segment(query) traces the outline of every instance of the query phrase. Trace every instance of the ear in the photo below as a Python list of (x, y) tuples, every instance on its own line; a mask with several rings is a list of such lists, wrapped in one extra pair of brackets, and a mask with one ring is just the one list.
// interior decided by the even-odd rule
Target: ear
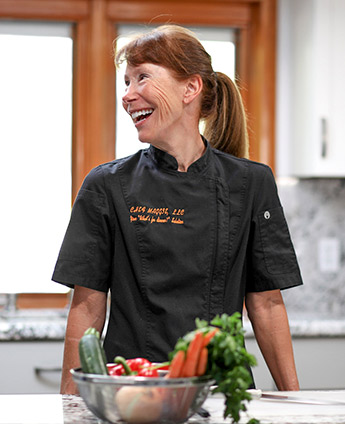
[(203, 83), (202, 79), (200, 75), (197, 74), (192, 76), (186, 81), (185, 91), (183, 101), (186, 105), (192, 102), (202, 91), (203, 87)]

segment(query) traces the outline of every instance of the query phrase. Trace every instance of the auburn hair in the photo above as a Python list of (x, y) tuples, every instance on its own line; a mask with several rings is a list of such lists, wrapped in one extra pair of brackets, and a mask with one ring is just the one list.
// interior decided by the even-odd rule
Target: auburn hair
[(194, 75), (200, 75), (203, 84), (200, 113), (200, 119), (204, 121), (204, 127), (203, 134), (213, 147), (220, 150), (238, 157), (248, 157), (248, 140), (246, 124), (246, 118), (240, 93), (234, 82), (223, 73), (213, 71), (211, 58), (193, 32), (181, 26), (168, 24), (156, 28), (147, 33), (138, 35), (117, 51), (115, 55), (115, 66), (120, 66), (124, 61), (131, 66), (137, 66), (144, 63), (150, 63), (160, 65), (170, 70), (177, 80), (185, 80)]

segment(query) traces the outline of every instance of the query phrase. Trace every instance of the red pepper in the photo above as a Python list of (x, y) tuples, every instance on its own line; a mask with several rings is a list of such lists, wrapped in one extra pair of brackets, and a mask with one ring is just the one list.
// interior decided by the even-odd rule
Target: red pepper
[(111, 364), (107, 364), (107, 368), (108, 368), (109, 375), (114, 376), (120, 376), (124, 374), (125, 373), (124, 368), (121, 364), (117, 364), (113, 363)]
[(165, 362), (161, 363), (155, 363), (153, 364), (157, 370), (169, 370), (170, 362)]
[(143, 367), (139, 370), (137, 375), (139, 376), (148, 377), (158, 377), (159, 375), (157, 369), (153, 368), (149, 366), (144, 366), (146, 367)]
[(147, 377), (159, 377), (158, 369), (162, 370), (164, 369), (168, 369), (169, 366), (168, 363), (157, 364), (153, 364), (148, 360), (144, 358), (135, 358), (126, 360), (122, 357), (116, 357), (113, 364), (107, 364), (109, 375), (113, 376), (130, 375), (135, 375)]
[(148, 366), (152, 366), (152, 363), (148, 360), (144, 358), (133, 358), (135, 359), (130, 359), (126, 360), (126, 362), (132, 371), (140, 371), (141, 369), (142, 368)]
[(151, 367), (153, 363), (144, 358), (135, 358), (126, 360), (122, 357), (118, 356), (114, 360), (114, 364), (108, 367), (109, 374), (114, 376), (123, 375), (139, 375), (140, 370), (144, 368)]

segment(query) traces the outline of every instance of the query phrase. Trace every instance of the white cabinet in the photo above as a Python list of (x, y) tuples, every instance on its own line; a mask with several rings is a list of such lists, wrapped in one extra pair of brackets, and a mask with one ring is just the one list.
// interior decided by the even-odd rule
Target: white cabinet
[(345, 171), (345, 14), (345, 0), (280, 0), (278, 18), (277, 106), (277, 172), (279, 176), (315, 177), (345, 177)]
[(344, 360), (345, 344), (345, 337), (317, 337), (315, 338), (299, 338), (293, 339), (296, 367), (299, 378), (301, 389), (306, 390), (335, 390), (344, 389), (345, 385), (345, 364)]
[[(293, 344), (296, 367), (301, 390), (331, 390), (344, 389), (345, 385), (345, 364), (344, 360), (345, 344), (345, 337), (299, 337), (293, 339)], [(253, 374), (257, 388), (264, 390), (276, 390), (275, 386), (265, 362), (254, 338), (246, 339), (246, 344), (247, 350), (257, 358), (258, 366), (253, 368)]]
[(61, 370), (63, 354), (63, 341), (48, 341), (42, 342), (36, 341), (0, 342), (1, 359), (0, 364), (0, 394), (22, 394), (31, 393), (35, 394), (52, 393), (59, 393), (60, 388)]

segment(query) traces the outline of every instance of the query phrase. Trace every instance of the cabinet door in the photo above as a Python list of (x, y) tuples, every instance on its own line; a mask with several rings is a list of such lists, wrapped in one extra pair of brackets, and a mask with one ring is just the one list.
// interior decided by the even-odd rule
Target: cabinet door
[(293, 343), (296, 366), (301, 390), (337, 390), (344, 389), (344, 385), (345, 365), (344, 361), (345, 341), (345, 337), (339, 337), (335, 338), (331, 337), (309, 338), (305, 337), (293, 339)]
[[(293, 339), (293, 345), (296, 367), (301, 390), (338, 390), (344, 388), (345, 363), (343, 359), (345, 348), (345, 337), (334, 338), (330, 337), (321, 337), (317, 338), (311, 337), (299, 337)], [(276, 387), (258, 346), (255, 339), (250, 338), (246, 340), (246, 347), (248, 351), (256, 357), (258, 365), (253, 368), (253, 373), (256, 387), (263, 390), (276, 390)]]
[(345, 177), (345, 81), (344, 77), (345, 73), (345, 2), (341, 0), (281, 0), (279, 19), (278, 84), (277, 161), (277, 174), (282, 175), (291, 175), (299, 177)]
[(0, 394), (23, 394), (30, 393), (37, 394), (46, 393), (50, 394), (59, 393), (60, 387), (61, 371), (63, 352), (63, 341), (50, 341), (48, 342), (0, 342), (1, 353), (0, 370)]
[(315, 72), (314, 99), (314, 124), (312, 158), (312, 175), (321, 176), (345, 176), (345, 85), (344, 81), (345, 67), (345, 46), (344, 42), (345, 32), (345, 4), (343, 0), (316, 0), (314, 16), (314, 59), (312, 72)]
[(330, 40), (331, 60), (330, 69), (328, 77), (330, 81), (330, 112), (329, 116), (330, 122), (329, 147), (329, 154), (331, 163), (334, 168), (334, 173), (341, 176), (345, 176), (345, 76), (345, 2), (342, 0), (331, 0), (330, 31)]

